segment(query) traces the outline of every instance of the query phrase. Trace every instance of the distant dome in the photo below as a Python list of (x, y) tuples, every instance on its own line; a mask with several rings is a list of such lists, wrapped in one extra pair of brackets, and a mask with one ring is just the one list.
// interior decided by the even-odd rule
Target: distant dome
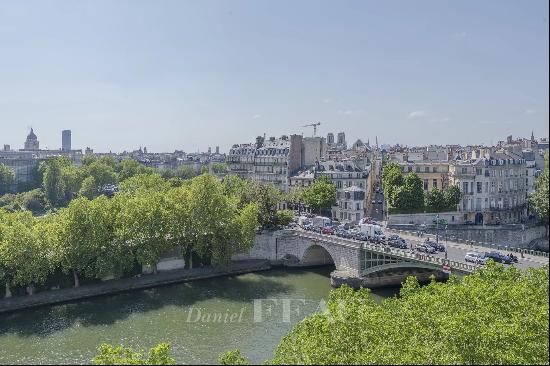
[(37, 136), (34, 133), (32, 127), (31, 130), (27, 137), (27, 141), (32, 140), (37, 140)]

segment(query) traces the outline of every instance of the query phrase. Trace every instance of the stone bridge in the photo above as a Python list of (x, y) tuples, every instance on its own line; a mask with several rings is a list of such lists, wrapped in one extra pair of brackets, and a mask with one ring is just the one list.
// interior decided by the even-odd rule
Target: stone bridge
[(331, 283), (337, 287), (343, 284), (347, 284), (355, 288), (363, 286), (372, 288), (386, 286), (399, 285), (409, 276), (414, 275), (421, 281), (428, 281), (432, 275), (441, 280), (448, 276), (443, 270), (443, 264), (448, 265), (453, 273), (464, 275), (472, 272), (478, 267), (466, 263), (453, 261), (420, 253), (413, 253), (409, 250), (402, 250), (369, 243), (301, 230), (282, 230), (274, 233), (259, 235), (256, 240), (253, 248), (246, 254), (237, 255), (235, 259), (255, 258), (268, 259), (274, 263), (278, 263), (291, 267), (309, 267), (332, 264), (336, 267), (331, 276)]

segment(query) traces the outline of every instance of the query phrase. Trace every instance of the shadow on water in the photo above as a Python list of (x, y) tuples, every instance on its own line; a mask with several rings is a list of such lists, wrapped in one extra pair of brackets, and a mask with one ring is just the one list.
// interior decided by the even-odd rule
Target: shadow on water
[(256, 274), (252, 277), (244, 276), (234, 276), (222, 278), (202, 280), (155, 288), (99, 297), (93, 299), (20, 311), (15, 313), (0, 315), (0, 335), (12, 333), (23, 336), (39, 336), (44, 337), (71, 327), (76, 324), (83, 326), (94, 326), (111, 325), (118, 321), (126, 319), (135, 313), (142, 313), (157, 310), (167, 306), (188, 307), (202, 301), (214, 298), (236, 302), (251, 301), (258, 298), (265, 298), (288, 292), (294, 288), (291, 284), (284, 284), (268, 278), (276, 275), (279, 271), (270, 271), (260, 275)]

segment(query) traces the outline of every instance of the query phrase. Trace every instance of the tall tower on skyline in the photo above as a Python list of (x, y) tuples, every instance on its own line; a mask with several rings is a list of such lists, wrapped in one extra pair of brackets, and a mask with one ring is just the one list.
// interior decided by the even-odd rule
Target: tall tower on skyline
[(70, 151), (71, 149), (71, 130), (63, 130), (62, 133), (62, 151)]

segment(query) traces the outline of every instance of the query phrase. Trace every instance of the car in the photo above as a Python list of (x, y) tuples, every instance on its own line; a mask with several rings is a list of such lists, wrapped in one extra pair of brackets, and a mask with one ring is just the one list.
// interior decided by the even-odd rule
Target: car
[(464, 223), (464, 225), (475, 225), (475, 222), (471, 220), (466, 220)]
[(436, 252), (435, 248), (432, 247), (428, 245), (424, 244), (419, 244), (421, 245), (416, 246), (416, 250), (420, 252), (424, 252), (429, 254), (433, 254)]
[(321, 228), (321, 233), (324, 234), (329, 235), (333, 235), (334, 233), (334, 232), (333, 228), (329, 227), (325, 227)]
[(494, 261), (499, 263), (510, 264), (513, 262), (511, 258), (498, 252), (485, 252), (483, 258), (489, 259), (493, 259)]
[(378, 204), (383, 204), (383, 201), (382, 200), (378, 200)]
[(445, 246), (436, 242), (428, 240), (426, 240), (425, 244), (430, 246), (434, 248), (436, 250), (440, 252), (444, 252), (445, 250)]
[(372, 200), (371, 202), (372, 204), (376, 204), (376, 200)]
[(488, 259), (489, 258), (485, 258), (484, 255), (476, 252), (468, 252), (467, 254), (466, 252), (465, 258), (464, 258), (466, 262), (471, 262), (477, 264), (485, 264)]

